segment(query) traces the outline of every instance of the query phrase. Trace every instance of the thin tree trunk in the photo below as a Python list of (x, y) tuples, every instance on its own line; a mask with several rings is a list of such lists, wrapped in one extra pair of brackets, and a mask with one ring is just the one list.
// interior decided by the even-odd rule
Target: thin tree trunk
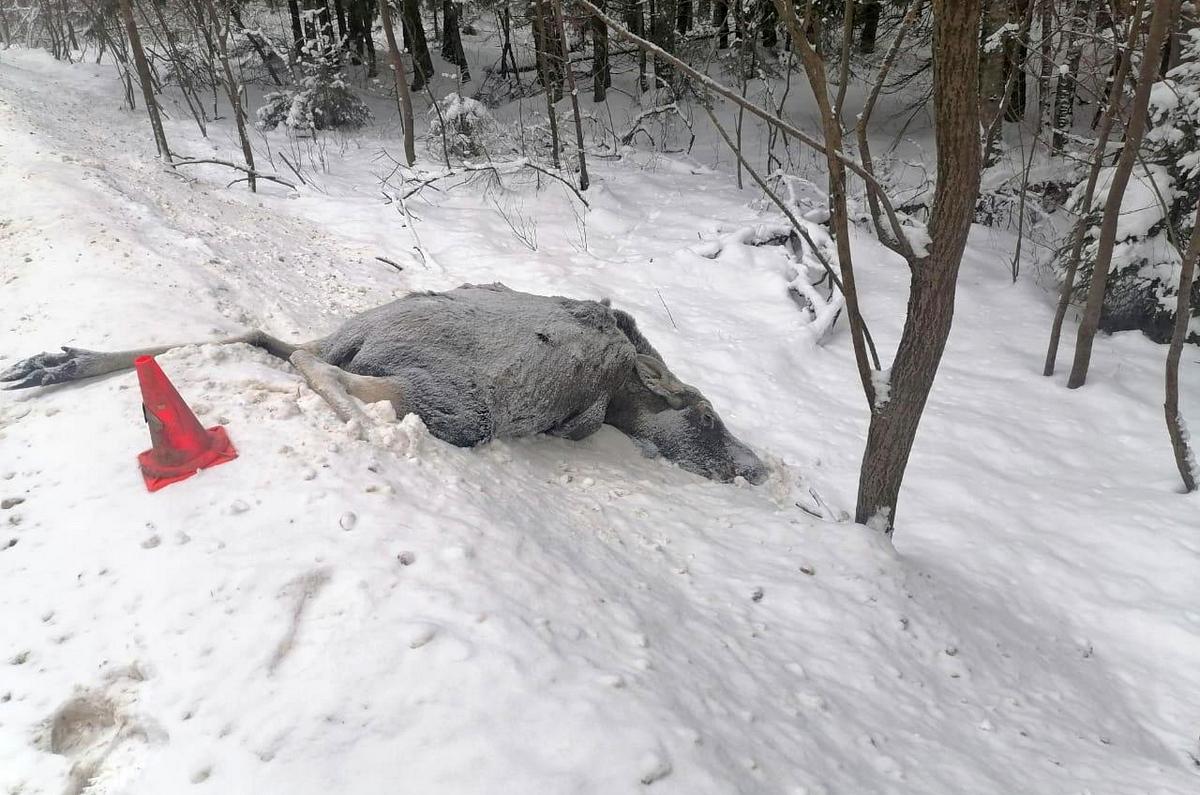
[(1051, 80), (1054, 68), (1054, 46), (1051, 31), (1053, 27), (1053, 5), (1056, 0), (1038, 0), (1040, 4), (1040, 13), (1039, 36), (1041, 41), (1039, 58), (1038, 87), (1039, 112), (1038, 119), (1039, 126), (1048, 120), (1051, 106)]
[(1012, 0), (986, 0), (982, 17), (981, 36), (980, 75), (981, 114), (983, 127), (988, 130), (999, 116), (1000, 107), (1007, 80), (1005, 52), (1008, 36), (1004, 35), (1004, 42), (996, 42), (992, 40), (1011, 19)]
[(442, 54), (445, 59), (459, 67), (460, 77), (461, 82), (470, 82), (470, 75), (461, 38), (461, 8), (455, 0), (446, 0), (444, 7), (443, 20), (443, 39)]
[(861, 15), (862, 27), (859, 42), (859, 49), (862, 54), (869, 54), (874, 52), (876, 48), (877, 32), (881, 6), (880, 0), (863, 0)]
[(1005, 70), (1007, 74), (1008, 93), (1004, 115), (1005, 120), (1012, 122), (1020, 121), (1024, 118), (1027, 101), (1027, 79), (1025, 71), (1025, 65), (1028, 58), (1028, 33), (1032, 18), (1033, 9), (1031, 5), (1035, 0), (1014, 0), (1013, 11), (1017, 18), (1024, 20), (1028, 19), (1030, 23), (1023, 23), (1022, 28), (1015, 37), (1010, 37), (1005, 46)]
[(381, 21), (387, 45), (389, 57), (393, 71), (393, 76), (401, 118), (404, 152), (407, 165), (412, 166), (415, 161), (414, 124), (413, 106), (405, 68), (400, 49), (396, 41), (389, 4), (389, 0), (380, 0), (380, 9)]
[(1164, 410), (1167, 428), (1177, 466), (1186, 492), (1196, 491), (1197, 463), (1191, 451), (1186, 429), (1179, 412), (1179, 364), (1191, 317), (1191, 296), (1197, 261), (1200, 256), (1200, 208), (1198, 210), (1188, 248), (1182, 262), (1173, 331), (1165, 367), (1165, 395)]
[(1067, 43), (1065, 62), (1066, 68), (1059, 71), (1055, 93), (1052, 123), (1054, 130), (1052, 138), (1052, 151), (1057, 154), (1063, 151), (1073, 126), (1074, 116), (1074, 106), (1077, 88), (1075, 76), (1078, 72), (1080, 67), (1088, 14), (1088, 3), (1076, 0), (1076, 6), (1064, 32)]
[(958, 271), (972, 220), (980, 182), (978, 43), (980, 0), (933, 0), (933, 97), (937, 152), (937, 170), (934, 203), (928, 229), (930, 241), (927, 255), (910, 263), (912, 272), (906, 322), (889, 377), (887, 400), (881, 398), (873, 410), (860, 476), (856, 520), (890, 534), (895, 525), (899, 493), (920, 420), (951, 329)]
[(778, 25), (778, 12), (772, 0), (759, 0), (760, 9), (761, 41), (764, 48), (769, 49), (775, 48), (778, 43), (777, 29)]
[(534, 26), (536, 57), (543, 76), (547, 106), (548, 121), (550, 126), (552, 149), (552, 161), (555, 168), (560, 168), (560, 145), (554, 95), (551, 83), (553, 82), (548, 65), (546, 19), (541, 0), (535, 0), (531, 10), (534, 15)]
[[(861, 161), (865, 170), (874, 174), (874, 170), (868, 137), (868, 127), (873, 111), (886, 79), (899, 53), (907, 32), (915, 23), (919, 12), (924, 4), (924, 0), (911, 0), (890, 45), (862, 111), (857, 118), (856, 133)], [(899, 253), (907, 259), (911, 258), (912, 252), (906, 240), (893, 240), (893, 236), (883, 223), (882, 211), (876, 191), (867, 190), (867, 199), (873, 226), (877, 237), (889, 248)]]
[(510, 65), (515, 78), (519, 76), (519, 72), (512, 46), (511, 23), (511, 12), (507, 0), (499, 12), (499, 19), (502, 32), (501, 71), (501, 76), (506, 77)]
[[(677, 16), (678, 0), (657, 0), (652, 7), (650, 26), (650, 41), (657, 45), (663, 50), (674, 55), (676, 47), (675, 21)], [(673, 83), (674, 71), (669, 63), (663, 59), (655, 57), (654, 64), (656, 87), (660, 81), (669, 85)]]
[(242, 33), (246, 36), (262, 62), (273, 82), (277, 86), (282, 86), (283, 82), (275, 71), (268, 54), (260, 37), (249, 30), (243, 22), (239, 7), (234, 3), (230, 3), (229, 7), (232, 18)]
[[(419, 9), (419, 0), (402, 0), (402, 22), (405, 46), (412, 55), (414, 75), (412, 90), (421, 90), (434, 73), (432, 62)], [(380, 0), (381, 5), (388, 0)]]
[(347, 20), (343, 0), (333, 0), (335, 20), (336, 19), (338, 35), (340, 40), (340, 47), (346, 50), (349, 46), (349, 33), (347, 25)]
[(1047, 350), (1043, 374), (1050, 377), (1054, 373), (1062, 328), (1075, 286), (1075, 281), (1082, 254), (1087, 223), (1090, 216), (1094, 193), (1100, 171), (1104, 164), (1108, 145), (1114, 125), (1125, 80), (1131, 66), (1131, 60), (1139, 29), (1132, 21), (1141, 18), (1145, 0), (1137, 0), (1128, 30), (1124, 49), (1119, 58), (1116, 78), (1110, 88), (1108, 100), (1101, 117), (1084, 191), (1080, 200), (1080, 217), (1072, 230), (1072, 240)]
[(287, 0), (293, 40), (294, 53), (298, 54), (301, 53), (305, 44), (305, 37), (304, 30), (302, 26), (298, 0)]
[(802, 62), (822, 119), (826, 160), (829, 176), (831, 224), (836, 244), (855, 359), (868, 407), (873, 408), (877, 402), (872, 367), (879, 369), (879, 360), (869, 361), (853, 270), (845, 181), (845, 168), (837, 153), (842, 150), (842, 129), (829, 98), (824, 63), (809, 42), (800, 25), (792, 0), (776, 0), (777, 8), (791, 35), (791, 44)]
[[(728, 16), (729, 18), (729, 5), (728, 0), (713, 0), (713, 27), (718, 31), (718, 49), (727, 49), (729, 45), (728, 37), (729, 33)], [(641, 30), (634, 30), (635, 33), (641, 34)]]
[(692, 4), (691, 0), (676, 0), (677, 7), (676, 14), (676, 29), (679, 34), (685, 34), (692, 28)]
[(590, 184), (587, 169), (582, 124), (574, 73), (566, 43), (566, 37), (561, 4), (561, 0), (550, 0), (552, 4), (559, 38), (563, 43), (564, 69), (572, 106), (576, 136), (578, 162), (580, 170), (580, 191), (585, 192)]
[(212, 0), (203, 0), (208, 14), (216, 49), (222, 68), (227, 97), (231, 105), (247, 171), (247, 183), (251, 192), (256, 192), (255, 163), (246, 125), (245, 110), (241, 102), (240, 88), (235, 80), (229, 60), (227, 43), (231, 21), (227, 17), (223, 23), (218, 19), (216, 7)]
[(833, 107), (834, 116), (841, 125), (843, 107), (849, 82), (850, 70), (850, 55), (853, 41), (854, 21), (856, 4), (854, 0), (845, 0), (843, 10), (843, 32), (840, 53), (838, 88)]
[[(609, 47), (607, 25), (598, 17), (593, 15), (590, 20), (593, 42), (593, 102), (602, 102), (606, 100), (607, 89), (611, 84), (611, 71), (609, 61)], [(596, 0), (602, 11), (605, 7), (605, 0)]]
[(1073, 389), (1082, 386), (1086, 381), (1094, 338), (1100, 321), (1119, 220), (1122, 199), (1137, 157), (1146, 125), (1149, 100), (1159, 64), (1156, 54), (1160, 53), (1171, 24), (1172, 0), (1156, 0), (1139, 70), (1138, 81), (1130, 111), (1123, 148), (1115, 168), (1101, 223), (1096, 259), (1093, 266), (1087, 301), (1078, 332), (1072, 370), (1067, 385)]
[(170, 149), (164, 131), (158, 106), (154, 96), (151, 72), (145, 56), (133, 11), (132, 0), (120, 0), (119, 5), (131, 52), (136, 68), (158, 153), (169, 165), (172, 161)]

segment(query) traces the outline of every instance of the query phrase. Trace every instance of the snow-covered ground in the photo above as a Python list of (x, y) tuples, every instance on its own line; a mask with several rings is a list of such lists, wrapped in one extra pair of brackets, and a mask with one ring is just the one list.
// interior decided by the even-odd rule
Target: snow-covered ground
[[(577, 443), (543, 437), (461, 451), (434, 440), (412, 417), (358, 442), (287, 365), (249, 347), (186, 347), (159, 360), (204, 422), (226, 424), (241, 457), (157, 494), (145, 493), (133, 457), (149, 444), (133, 374), (0, 398), (0, 793), (619, 793), (645, 790), (680, 793), (1192, 793), (1200, 789), (1200, 501), (1179, 493), (1161, 416), (1162, 349), (1131, 333), (1098, 340), (1089, 386), (1074, 393), (1039, 375), (1051, 300), (1031, 278), (1009, 283), (1009, 237), (977, 227), (963, 265), (955, 330), (909, 468), (895, 544), (856, 524), (818, 520), (794, 506), (816, 490), (836, 513), (851, 511), (867, 417), (843, 327), (817, 346), (786, 293), (786, 264), (777, 248), (732, 246), (714, 260), (700, 255), (723, 233), (772, 216), (755, 209), (728, 174), (685, 156), (595, 161), (589, 210), (554, 183), (487, 195), (470, 185), (408, 201), (430, 262), (421, 264), (404, 217), (379, 197), (380, 147), (399, 148), (388, 124), (332, 143), (320, 189), (226, 188), (228, 170), (191, 167), (185, 181), (154, 163), (142, 115), (125, 111), (111, 69), (13, 49), (0, 53), (0, 365), (64, 343), (103, 350), (211, 338), (256, 325), (287, 339), (315, 338), (352, 313), (410, 291), (497, 280), (530, 292), (601, 298), (630, 311), (681, 378), (700, 386), (738, 436), (771, 459), (773, 478), (760, 488), (715, 484), (639, 454), (614, 428)], [(855, 241), (865, 312), (888, 357), (903, 321), (907, 271), (864, 233)], [(215, 124), (208, 143), (177, 117), (167, 134), (188, 155), (233, 151), (227, 123)], [(1200, 414), (1200, 376), (1185, 370), (1184, 413)]]

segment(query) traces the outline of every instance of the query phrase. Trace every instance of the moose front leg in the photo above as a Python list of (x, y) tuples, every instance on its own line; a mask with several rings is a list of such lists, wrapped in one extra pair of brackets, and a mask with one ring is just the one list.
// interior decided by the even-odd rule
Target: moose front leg
[(90, 378), (121, 370), (131, 368), (135, 359), (141, 355), (156, 355), (169, 350), (172, 345), (135, 351), (109, 352), (98, 352), (62, 346), (61, 352), (47, 352), (22, 360), (0, 373), (0, 382), (10, 382), (3, 389), (12, 390), (59, 384)]
[(142, 356), (156, 356), (189, 344), (213, 344), (226, 345), (243, 343), (258, 347), (281, 359), (286, 359), (296, 350), (315, 350), (322, 341), (316, 340), (296, 345), (280, 340), (259, 330), (253, 330), (240, 335), (215, 341), (154, 346), (140, 349), (111, 352), (100, 352), (62, 346), (61, 352), (45, 352), (20, 361), (0, 373), (0, 382), (10, 382), (4, 389), (13, 390), (53, 385), (92, 378), (110, 373), (133, 368), (135, 360)]

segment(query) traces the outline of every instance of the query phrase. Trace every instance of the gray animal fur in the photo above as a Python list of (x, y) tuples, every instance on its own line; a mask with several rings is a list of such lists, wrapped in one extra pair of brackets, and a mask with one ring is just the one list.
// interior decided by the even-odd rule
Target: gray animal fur
[[(730, 434), (705, 398), (673, 375), (628, 314), (601, 302), (533, 295), (494, 285), (467, 285), (442, 293), (416, 293), (355, 316), (327, 338), (294, 347), (256, 331), (231, 340), (258, 345), (281, 357), (313, 356), (343, 373), (342, 378), (368, 383), (372, 395), (386, 395), (401, 414), (416, 413), (435, 437), (458, 446), (474, 446), (496, 438), (513, 438), (541, 433), (579, 440), (609, 423), (633, 438), (646, 454), (663, 456), (704, 477), (727, 482), (739, 475), (756, 484), (766, 479), (766, 469), (754, 452)], [(161, 352), (169, 347), (107, 354), (70, 349), (25, 360), (0, 374), (0, 380), (17, 381), (16, 388), (44, 385), (93, 376), (130, 366), (135, 354)], [(301, 366), (306, 378), (314, 370)]]

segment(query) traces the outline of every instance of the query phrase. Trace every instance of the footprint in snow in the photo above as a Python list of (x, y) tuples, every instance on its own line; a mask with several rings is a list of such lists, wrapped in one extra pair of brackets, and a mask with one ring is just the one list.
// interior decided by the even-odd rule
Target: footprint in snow
[(109, 673), (100, 687), (79, 690), (42, 723), (33, 739), (40, 749), (66, 758), (71, 764), (62, 795), (105, 795), (122, 791), (141, 767), (146, 744), (166, 742), (166, 734), (156, 723), (136, 714), (137, 691), (146, 676), (135, 664)]

